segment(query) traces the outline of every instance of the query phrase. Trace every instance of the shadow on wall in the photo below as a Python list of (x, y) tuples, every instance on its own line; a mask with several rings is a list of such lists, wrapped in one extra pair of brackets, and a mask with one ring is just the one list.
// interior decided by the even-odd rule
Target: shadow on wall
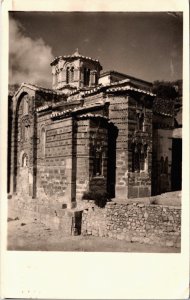
[(94, 200), (95, 205), (96, 205), (101, 208), (104, 208), (105, 207), (107, 202), (110, 201), (110, 197), (109, 197), (108, 193), (100, 193), (92, 191), (93, 192), (85, 192), (82, 198), (84, 200)]

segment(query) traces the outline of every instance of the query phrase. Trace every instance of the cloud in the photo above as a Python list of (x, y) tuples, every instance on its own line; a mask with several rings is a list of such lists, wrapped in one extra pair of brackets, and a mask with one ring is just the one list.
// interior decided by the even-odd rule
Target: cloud
[(9, 84), (20, 84), (24, 82), (40, 85), (47, 87), (51, 87), (51, 70), (50, 63), (53, 59), (53, 56), (51, 47), (45, 44), (44, 40), (40, 38), (38, 39), (33, 39), (25, 35), (24, 29), (21, 24), (17, 21), (10, 18), (9, 27)]

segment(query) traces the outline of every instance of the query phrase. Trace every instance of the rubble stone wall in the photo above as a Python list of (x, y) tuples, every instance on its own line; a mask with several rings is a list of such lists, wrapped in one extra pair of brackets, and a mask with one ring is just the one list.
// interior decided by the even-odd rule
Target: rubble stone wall
[(136, 242), (172, 247), (180, 247), (181, 216), (181, 208), (172, 206), (149, 205), (141, 203), (125, 203), (125, 204), (113, 202), (108, 202), (105, 208), (100, 208), (94, 205), (89, 206), (89, 208), (84, 210), (82, 216), (82, 235), (89, 235), (114, 238), (131, 242)]

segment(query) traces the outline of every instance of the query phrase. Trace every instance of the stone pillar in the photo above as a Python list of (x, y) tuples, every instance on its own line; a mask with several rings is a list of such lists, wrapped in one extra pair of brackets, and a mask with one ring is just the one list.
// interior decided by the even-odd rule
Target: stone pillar
[(72, 118), (70, 119), (71, 123), (71, 140), (72, 138), (71, 145), (71, 156), (68, 156), (66, 159), (65, 173), (67, 180), (67, 187), (65, 191), (65, 199), (68, 208), (72, 208), (76, 207), (76, 141), (75, 134), (76, 136), (75, 130), (76, 132), (75, 120)]

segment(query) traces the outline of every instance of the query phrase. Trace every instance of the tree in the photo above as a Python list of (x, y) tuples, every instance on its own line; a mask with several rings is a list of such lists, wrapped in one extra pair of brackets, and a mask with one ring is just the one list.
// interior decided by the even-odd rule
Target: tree
[(178, 90), (177, 85), (174, 84), (174, 82), (162, 81), (155, 81), (153, 84), (153, 91), (157, 96), (159, 98), (171, 100), (175, 100), (178, 96)]

